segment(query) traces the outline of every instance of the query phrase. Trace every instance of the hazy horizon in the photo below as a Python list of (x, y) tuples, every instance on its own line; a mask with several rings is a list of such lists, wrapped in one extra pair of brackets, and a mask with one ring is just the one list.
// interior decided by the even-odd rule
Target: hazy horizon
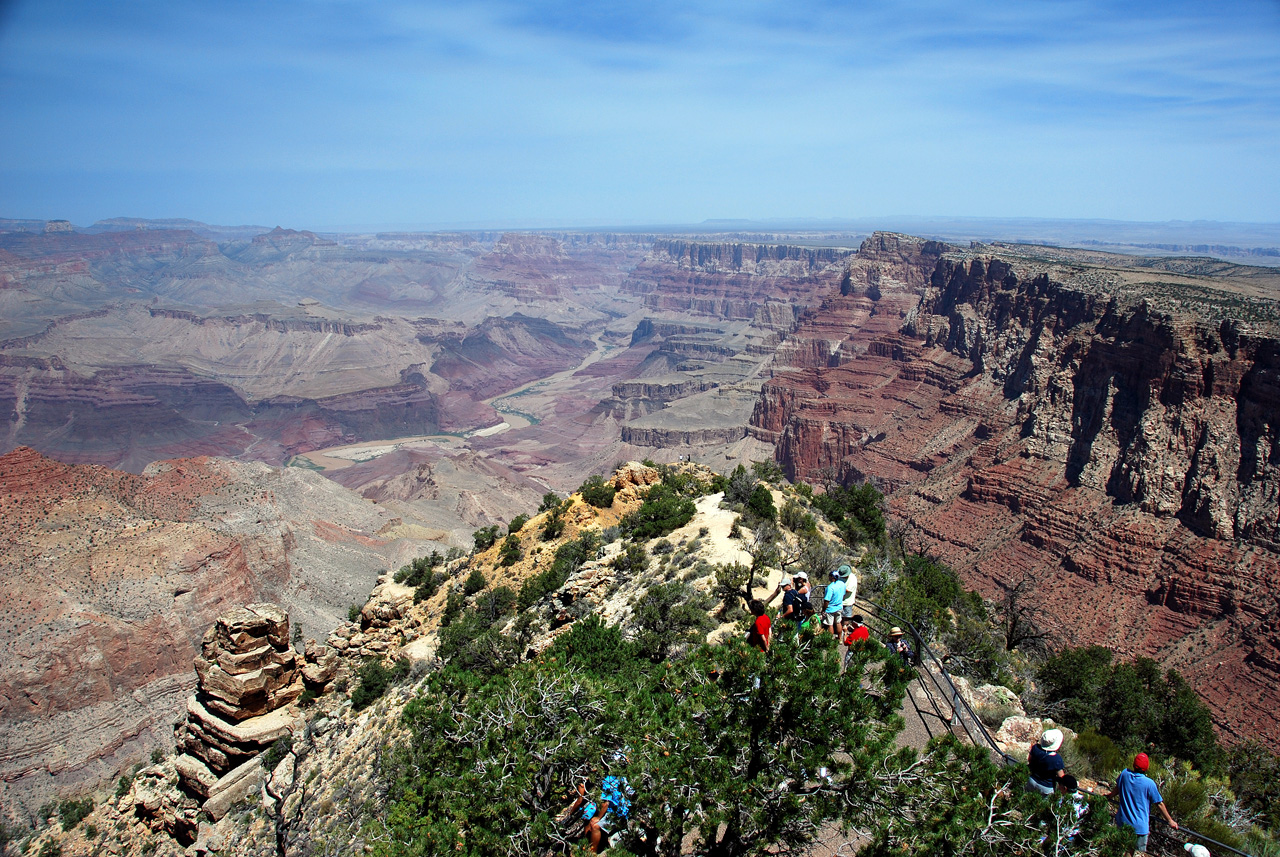
[(366, 3), (319, 0), (207, 5), (184, 0), (105, 5), (75, 0), (13, 0), (0, 4), (0, 214), (88, 223), (112, 217), (187, 218), (218, 224), (277, 224), (328, 231), (368, 228), (553, 228), (700, 223), (711, 219), (768, 222), (972, 218), (1280, 223), (1280, 2), (1251, 0), (1219, 8), (1196, 3), (994, 2), (962, 7), (931, 0), (859, 8), (826, 2), (573, 3), (566, 0)]

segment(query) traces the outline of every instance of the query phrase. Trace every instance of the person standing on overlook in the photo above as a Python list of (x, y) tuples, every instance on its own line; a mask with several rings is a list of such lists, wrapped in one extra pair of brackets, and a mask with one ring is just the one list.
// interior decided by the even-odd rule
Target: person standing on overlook
[(843, 604), (846, 591), (846, 585), (842, 578), (841, 570), (838, 568), (831, 571), (831, 581), (825, 589), (826, 611), (823, 617), (823, 625), (830, 627), (832, 633), (839, 642), (841, 635)]
[(1117, 792), (1119, 796), (1120, 807), (1115, 818), (1117, 826), (1130, 826), (1137, 835), (1136, 852), (1146, 853), (1149, 833), (1150, 809), (1153, 804), (1158, 808), (1171, 828), (1177, 830), (1179, 826), (1172, 818), (1154, 781), (1145, 775), (1150, 765), (1147, 753), (1138, 753), (1131, 768), (1123, 770), (1117, 778)]

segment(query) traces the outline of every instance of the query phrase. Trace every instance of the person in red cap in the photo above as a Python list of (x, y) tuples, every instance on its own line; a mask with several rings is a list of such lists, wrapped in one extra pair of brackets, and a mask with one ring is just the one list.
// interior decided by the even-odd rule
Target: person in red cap
[(1131, 768), (1123, 770), (1118, 777), (1117, 784), (1120, 806), (1115, 819), (1117, 826), (1130, 826), (1137, 835), (1137, 852), (1146, 853), (1149, 831), (1150, 807), (1156, 805), (1172, 829), (1177, 830), (1179, 826), (1172, 818), (1154, 781), (1146, 775), (1149, 765), (1149, 759), (1146, 753), (1138, 753)]

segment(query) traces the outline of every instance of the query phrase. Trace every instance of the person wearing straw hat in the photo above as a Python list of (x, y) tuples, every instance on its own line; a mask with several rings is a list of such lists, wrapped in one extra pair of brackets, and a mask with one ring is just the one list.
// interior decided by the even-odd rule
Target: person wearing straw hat
[(1030, 773), (1027, 789), (1048, 796), (1054, 794), (1054, 789), (1066, 775), (1064, 761), (1058, 752), (1063, 742), (1063, 733), (1057, 729), (1049, 729), (1044, 731), (1038, 742), (1030, 748), (1028, 762)]
[(904, 637), (904, 633), (900, 627), (893, 626), (890, 630), (886, 645), (890, 650), (898, 655), (902, 660), (903, 665), (908, 667), (912, 665), (913, 655), (911, 647)]

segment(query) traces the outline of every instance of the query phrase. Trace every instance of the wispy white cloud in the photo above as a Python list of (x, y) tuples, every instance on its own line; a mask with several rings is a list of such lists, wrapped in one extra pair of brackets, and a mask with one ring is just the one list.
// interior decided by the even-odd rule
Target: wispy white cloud
[[(832, 2), (575, 2), (571, 0), (371, 3), (349, 0), (99, 3), (76, 0), (28, 0), (14, 4), (0, 37), (0, 186), (31, 187), (71, 172), (140, 177), (159, 170), (187, 176), (189, 210), (166, 212), (202, 216), (202, 195), (224, 197), (228, 184), (258, 182), (275, 171), (331, 182), (326, 223), (342, 222), (342, 207), (387, 208), (386, 219), (432, 222), (506, 216), (643, 220), (919, 212), (1280, 219), (1280, 4), (1252, 0), (1212, 9), (1201, 3), (1110, 3), (1091, 0), (965, 4), (912, 0), (883, 4)], [(300, 182), (281, 182), (277, 220), (306, 222), (318, 197), (298, 191)], [(0, 206), (22, 215), (34, 196), (0, 188)], [(101, 199), (75, 203), (107, 215), (120, 212), (103, 178)], [(358, 187), (357, 176), (380, 191), (343, 198), (335, 188)]]

